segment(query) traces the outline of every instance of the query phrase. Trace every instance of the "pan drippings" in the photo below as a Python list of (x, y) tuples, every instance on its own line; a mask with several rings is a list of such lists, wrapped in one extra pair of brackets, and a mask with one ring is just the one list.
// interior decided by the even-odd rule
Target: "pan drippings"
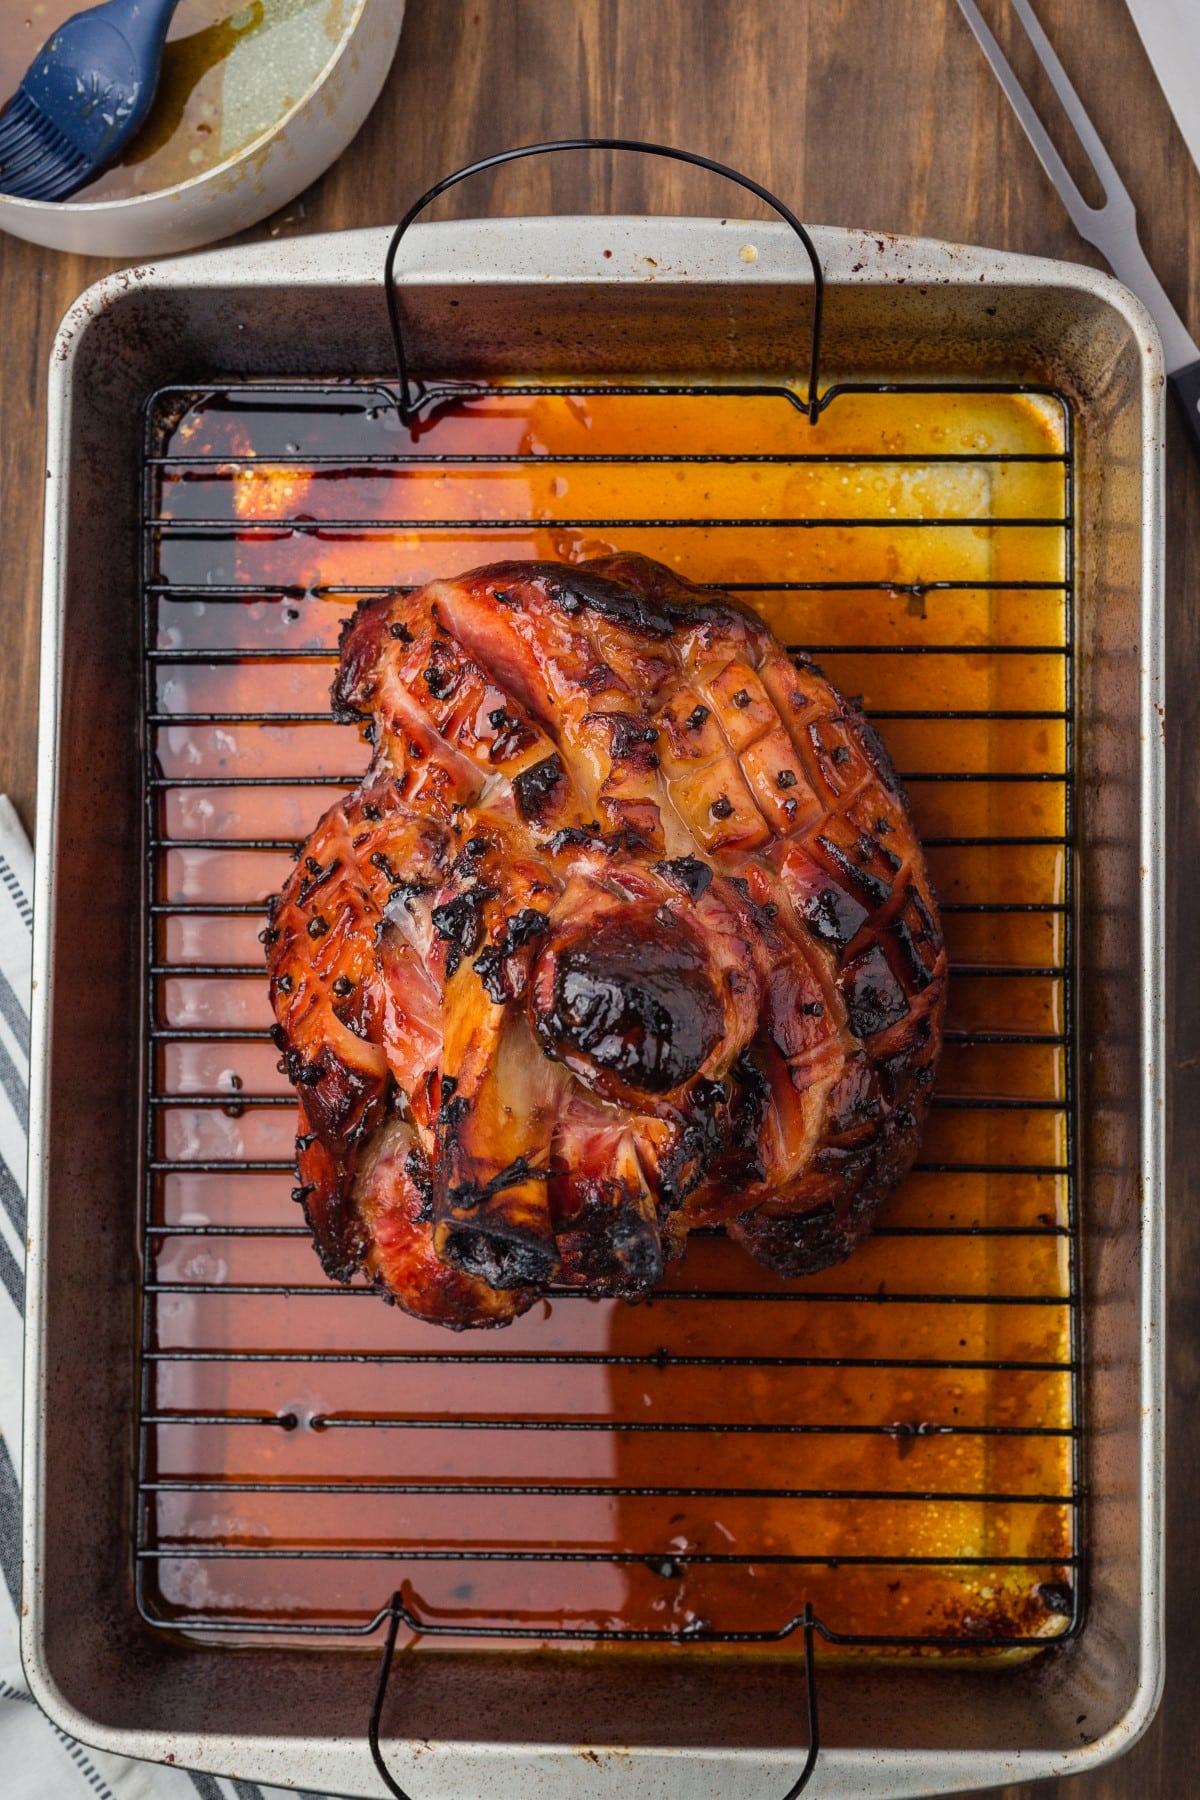
[[(140, 1567), (147, 1613), (207, 1633), (235, 1623), (300, 1638), (309, 1626), (352, 1638), (405, 1583), (413, 1614), (469, 1647), (472, 1627), (514, 1625), (539, 1632), (663, 1631), (696, 1654), (695, 1638), (782, 1632), (809, 1600), (827, 1627), (873, 1651), (921, 1642), (1002, 1655), (1068, 1628), (1076, 1611), (1070, 1071), (1070, 423), (1054, 395), (959, 390), (844, 392), (814, 428), (781, 395), (493, 392), (409, 433), (375, 387), (316, 385), (162, 397), (147, 617), (155, 651), (151, 755), (155, 805), (150, 1309)], [(453, 1337), (323, 1278), (291, 1196), (295, 1107), (273, 1045), (261, 948), (262, 910), (323, 803), (364, 767), (370, 748), (328, 713), (339, 625), (361, 595), (507, 558), (574, 559), (637, 549), (700, 581), (734, 588), (867, 708), (905, 779), (940, 900), (952, 959), (947, 1046), (920, 1163), (849, 1262), (805, 1281), (776, 1280), (719, 1234), (697, 1237), (648, 1304), (554, 1296), (504, 1330)], [(586, 996), (562, 995), (563, 1029), (586, 1029)]]

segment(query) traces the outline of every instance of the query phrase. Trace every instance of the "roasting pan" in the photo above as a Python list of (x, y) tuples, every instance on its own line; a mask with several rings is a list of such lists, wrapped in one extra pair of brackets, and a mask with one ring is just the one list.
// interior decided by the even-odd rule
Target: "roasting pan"
[[(146, 735), (137, 580), (142, 550), (144, 407), (152, 392), (243, 381), (360, 378), (393, 366), (382, 284), (386, 232), (365, 231), (213, 253), (105, 278), (77, 301), (58, 332), (50, 373), (38, 802), (26, 1393), (23, 1655), (34, 1695), (63, 1730), (111, 1751), (333, 1794), (382, 1795), (365, 1737), (376, 1665), (317, 1636), (306, 1650), (159, 1627), (132, 1576), (144, 1472), (137, 1459), (145, 954), (143, 866), (153, 832), (142, 791)], [(943, 244), (825, 228), (813, 234), (826, 275), (825, 375), (876, 383), (1020, 384), (1059, 395), (1073, 418), (1073, 812), (1070, 839), (1077, 1081), (1067, 1130), (1082, 1222), (1074, 1271), (1078, 1514), (1088, 1610), (1064, 1641), (1012, 1667), (982, 1671), (967, 1658), (819, 1659), (822, 1754), (810, 1793), (911, 1797), (1084, 1770), (1126, 1749), (1152, 1717), (1161, 1685), (1162, 1307), (1162, 362), (1154, 326), (1129, 292), (1091, 269)], [(745, 220), (584, 218), (481, 221), (417, 226), (404, 242), (404, 308), (412, 366), (433, 375), (592, 381), (804, 379), (810, 276), (787, 229)], [(414, 1800), (479, 1795), (679, 1797), (707, 1793), (766, 1800), (791, 1788), (807, 1753), (804, 1668), (795, 1655), (564, 1656), (483, 1648), (398, 1659), (382, 1724), (389, 1766)]]

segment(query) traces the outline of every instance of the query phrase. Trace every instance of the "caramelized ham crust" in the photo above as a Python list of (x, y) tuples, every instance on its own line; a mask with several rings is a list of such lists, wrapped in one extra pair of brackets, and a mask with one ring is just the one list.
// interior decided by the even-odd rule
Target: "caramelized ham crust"
[(719, 1223), (766, 1265), (789, 1276), (815, 1271), (847, 1255), (916, 1153), (940, 1046), (947, 959), (923, 858), (894, 770), (873, 729), (806, 656), (789, 656), (755, 615), (639, 556), (611, 556), (580, 565), (502, 563), (359, 609), (347, 626), (332, 700), (339, 721), (369, 720), (375, 756), (359, 788), (324, 815), (274, 907), (266, 936), (277, 1041), (302, 1105), (298, 1192), (328, 1274), (347, 1282), (360, 1268), (408, 1312), (454, 1327), (501, 1324), (525, 1310), (549, 1283), (635, 1298), (653, 1286), (694, 1225)]

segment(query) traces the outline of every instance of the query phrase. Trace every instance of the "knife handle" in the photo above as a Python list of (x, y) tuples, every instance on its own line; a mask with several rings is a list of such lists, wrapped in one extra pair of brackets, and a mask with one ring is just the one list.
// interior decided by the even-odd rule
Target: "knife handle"
[(1180, 405), (1185, 425), (1194, 451), (1200, 457), (1200, 359), (1170, 374), (1168, 381)]

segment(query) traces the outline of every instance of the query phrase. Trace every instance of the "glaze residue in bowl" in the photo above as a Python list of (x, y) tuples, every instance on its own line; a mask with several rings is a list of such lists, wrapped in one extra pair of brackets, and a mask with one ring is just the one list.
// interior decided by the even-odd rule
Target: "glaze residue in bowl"
[[(178, 186), (239, 155), (286, 116), (336, 54), (355, 10), (352, 0), (182, 0), (169, 32), (159, 87), (150, 117), (123, 157), (72, 197), (79, 202), (128, 199)], [(27, 0), (0, 39), (0, 104), (10, 98), (40, 47), (67, 18), (81, 9), (81, 0)]]

